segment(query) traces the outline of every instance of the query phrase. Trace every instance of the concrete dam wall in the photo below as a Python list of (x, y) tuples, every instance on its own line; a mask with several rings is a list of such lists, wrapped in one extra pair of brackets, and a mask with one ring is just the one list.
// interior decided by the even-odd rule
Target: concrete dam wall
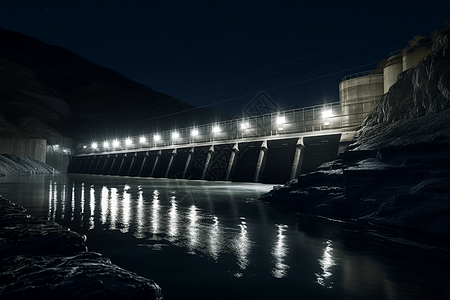
[(321, 164), (335, 158), (338, 152), (341, 134), (327, 135), (243, 142), (180, 147), (176, 148), (170, 147), (159, 150), (127, 152), (123, 153), (77, 156), (73, 158), (69, 166), (69, 172), (75, 173), (126, 176), (135, 176), (161, 178), (175, 178), (199, 180), (275, 183), (284, 183), (294, 178), (299, 174), (313, 171)]

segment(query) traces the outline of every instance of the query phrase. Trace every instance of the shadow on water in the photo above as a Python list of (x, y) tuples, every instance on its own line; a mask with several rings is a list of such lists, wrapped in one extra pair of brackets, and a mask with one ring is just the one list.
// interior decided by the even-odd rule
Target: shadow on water
[(351, 221), (339, 221), (313, 215), (296, 213), (259, 202), (256, 198), (271, 189), (270, 185), (259, 184), (117, 177), (109, 176), (59, 175), (52, 176), (10, 177), (0, 178), (0, 194), (25, 207), (35, 216), (46, 217), (88, 236), (87, 244), (90, 250), (102, 253), (120, 266), (155, 280), (162, 288), (166, 299), (422, 299), (449, 299), (449, 250), (448, 239), (440, 237), (364, 225)]

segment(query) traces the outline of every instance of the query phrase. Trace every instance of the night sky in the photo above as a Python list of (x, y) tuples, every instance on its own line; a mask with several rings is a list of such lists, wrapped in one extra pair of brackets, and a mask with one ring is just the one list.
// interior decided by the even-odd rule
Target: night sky
[(233, 117), (240, 115), (242, 110), (260, 91), (265, 91), (282, 110), (339, 101), (338, 85), (343, 77), (352, 73), (375, 69), (379, 61), (388, 57), (390, 52), (406, 47), (413, 36), (418, 34), (429, 35), (433, 30), (443, 28), (445, 20), (450, 20), (450, 1), (261, 1), (94, 1), (0, 1), (0, 27), (6, 29), (23, 33), (47, 43), (65, 48), (101, 66), (112, 69), (127, 77), (153, 89), (194, 105), (216, 109)]

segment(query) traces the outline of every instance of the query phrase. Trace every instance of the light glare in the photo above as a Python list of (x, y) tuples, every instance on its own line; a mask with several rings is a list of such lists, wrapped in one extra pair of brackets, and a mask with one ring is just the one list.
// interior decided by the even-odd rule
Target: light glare
[(106, 140), (103, 144), (104, 149), (105, 148), (108, 148), (109, 146), (109, 144)]
[(172, 136), (173, 139), (177, 139), (179, 137), (179, 133), (178, 132), (174, 132), (173, 131)]
[(191, 133), (192, 136), (197, 136), (199, 133), (200, 132), (196, 129), (193, 129)]
[(327, 109), (329, 110), (324, 110), (322, 114), (322, 118), (324, 119), (328, 118), (333, 117), (333, 114), (331, 109)]
[(113, 143), (113, 147), (118, 147), (120, 144), (118, 140), (114, 140)]
[(143, 136), (141, 136), (139, 140), (141, 144), (146, 143), (146, 138)]
[(276, 122), (276, 124), (284, 124), (285, 122), (285, 117), (283, 116), (278, 116)]
[(161, 138), (160, 135), (155, 135), (153, 139), (155, 140), (153, 141), (157, 141), (155, 142), (160, 141)]
[(93, 142), (91, 146), (92, 146), (93, 149), (97, 149), (98, 145), (96, 142)]

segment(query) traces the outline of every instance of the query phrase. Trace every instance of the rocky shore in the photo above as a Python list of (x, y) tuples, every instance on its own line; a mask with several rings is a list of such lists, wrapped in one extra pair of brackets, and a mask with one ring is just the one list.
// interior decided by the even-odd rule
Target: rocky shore
[(4, 154), (0, 154), (0, 176), (13, 175), (18, 175), (41, 174), (55, 174), (60, 172), (49, 165), (28, 157), (21, 157), (14, 155)]
[(86, 237), (61, 226), (51, 221), (31, 217), (23, 207), (19, 206), (0, 196), (0, 299), (7, 299), (121, 299), (162, 299), (161, 289), (154, 281), (137, 275), (112, 264), (110, 260), (98, 253), (88, 252), (85, 245)]
[(317, 171), (302, 175), (282, 186), (278, 186), (261, 198), (265, 202), (339, 218), (353, 219), (383, 225), (450, 235), (450, 31), (447, 27), (437, 38), (433, 45), (432, 51), (419, 65), (400, 74), (397, 81), (381, 99), (379, 104), (363, 123), (356, 142), (334, 160), (319, 167)]

